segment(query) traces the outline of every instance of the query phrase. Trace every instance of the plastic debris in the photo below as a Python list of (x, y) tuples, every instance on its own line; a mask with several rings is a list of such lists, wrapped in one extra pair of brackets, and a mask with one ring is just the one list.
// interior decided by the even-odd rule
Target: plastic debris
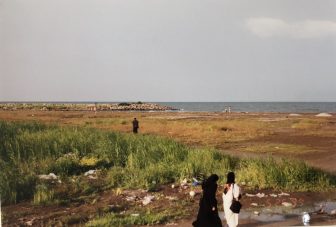
[(187, 185), (187, 181), (188, 182), (186, 178), (181, 181), (181, 186)]
[(307, 212), (303, 212), (302, 217), (302, 221), (304, 226), (308, 226), (310, 221), (310, 216)]
[(190, 191), (189, 194), (191, 198), (192, 196), (192, 198), (196, 195), (195, 191)]
[(133, 201), (137, 200), (136, 199), (136, 196), (127, 196), (125, 199), (130, 202)]
[(130, 214), (132, 215), (130, 216), (137, 217), (141, 214), (137, 213), (133, 213), (134, 214)]
[(192, 186), (193, 185), (194, 186), (201, 185), (201, 182), (199, 181), (195, 178), (193, 178)]
[(282, 192), (279, 194), (277, 195), (279, 196), (290, 196), (290, 194)]
[(269, 196), (277, 198), (275, 197), (278, 197), (278, 195), (274, 194), (270, 194)]
[(253, 206), (257, 207), (258, 205), (258, 203), (251, 203), (251, 206)]
[(35, 218), (32, 219), (24, 223), (28, 226), (33, 226), (33, 225)]
[(258, 193), (257, 192), (256, 197), (261, 198), (265, 197), (265, 194), (263, 193)]
[(147, 196), (145, 196), (142, 201), (143, 205), (147, 205), (152, 202), (152, 200), (156, 197), (149, 195)]
[(58, 177), (53, 173), (51, 173), (47, 175), (42, 174), (44, 175), (38, 175), (38, 178), (42, 180), (56, 180)]
[(175, 187), (174, 183), (173, 185), (172, 183), (171, 188), (174, 189)]
[(332, 215), (336, 215), (336, 209), (332, 210), (331, 210), (330, 214)]
[(99, 177), (90, 175), (87, 177), (90, 179), (97, 179)]
[(255, 195), (253, 194), (246, 193), (245, 195), (248, 197), (255, 197)]
[(254, 211), (254, 215), (258, 215), (256, 216), (260, 215), (260, 212), (259, 211)]
[(84, 176), (86, 176), (92, 175), (96, 174), (96, 170), (90, 170), (86, 172), (85, 171)]
[(281, 204), (286, 207), (290, 207), (294, 205), (293, 204), (288, 202), (282, 202)]
[(166, 196), (165, 198), (172, 201), (177, 200), (177, 197), (173, 196)]

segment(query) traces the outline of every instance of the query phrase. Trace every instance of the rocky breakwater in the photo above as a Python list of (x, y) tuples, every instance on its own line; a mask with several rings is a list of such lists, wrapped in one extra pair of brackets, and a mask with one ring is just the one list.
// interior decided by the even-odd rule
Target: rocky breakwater
[(163, 111), (178, 110), (172, 107), (160, 105), (152, 103), (119, 103), (117, 104), (110, 104), (107, 110), (107, 106), (106, 105), (101, 107), (98, 104), (97, 109), (97, 110), (101, 110), (120, 111)]
[(73, 103), (0, 103), (0, 110), (10, 111), (23, 110), (51, 111), (164, 111), (179, 110), (172, 107), (151, 103), (144, 103), (140, 102), (134, 103), (128, 103), (124, 102), (122, 103), (97, 103), (93, 104)]

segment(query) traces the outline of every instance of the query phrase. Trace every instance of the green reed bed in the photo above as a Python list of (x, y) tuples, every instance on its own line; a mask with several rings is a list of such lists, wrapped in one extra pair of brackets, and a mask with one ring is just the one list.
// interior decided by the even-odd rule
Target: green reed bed
[(227, 172), (231, 170), (236, 172), (238, 181), (244, 181), (249, 186), (259, 188), (270, 188), (292, 190), (318, 190), (334, 188), (336, 184), (335, 177), (309, 166), (302, 162), (284, 159), (280, 160), (268, 159), (240, 159), (222, 154), (216, 150), (202, 149), (193, 149), (172, 140), (155, 136), (123, 134), (84, 127), (61, 127), (54, 125), (46, 125), (34, 122), (8, 122), (0, 121), (0, 193), (5, 203), (14, 203), (26, 199), (32, 200), (36, 203), (46, 203), (48, 199), (57, 198), (57, 192), (53, 191), (52, 195), (46, 195), (47, 187), (38, 180), (37, 175), (42, 174), (54, 173), (69, 184), (77, 184), (67, 179), (82, 175), (88, 169), (96, 169), (101, 170), (100, 178), (102, 182), (100, 190), (119, 187), (130, 188), (149, 188), (191, 177), (218, 173), (222, 182)]

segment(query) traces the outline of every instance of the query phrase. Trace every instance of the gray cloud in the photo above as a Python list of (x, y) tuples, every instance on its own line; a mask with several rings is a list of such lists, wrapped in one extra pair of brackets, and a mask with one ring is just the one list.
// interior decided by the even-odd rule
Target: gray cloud
[(308, 20), (293, 22), (287, 22), (281, 19), (266, 17), (259, 17), (255, 18), (251, 18), (247, 19), (246, 24), (247, 28), (253, 33), (258, 36), (263, 38), (274, 37), (306, 38), (318, 38), (330, 36), (336, 36), (336, 21), (324, 20)]

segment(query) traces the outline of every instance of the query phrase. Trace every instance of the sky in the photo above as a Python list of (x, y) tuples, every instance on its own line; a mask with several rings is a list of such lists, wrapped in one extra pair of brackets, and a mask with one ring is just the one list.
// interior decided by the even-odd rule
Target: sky
[(336, 0), (255, 0), (251, 1), (239, 0), (75, 0), (0, 0), (0, 101), (195, 101), (336, 101)]

